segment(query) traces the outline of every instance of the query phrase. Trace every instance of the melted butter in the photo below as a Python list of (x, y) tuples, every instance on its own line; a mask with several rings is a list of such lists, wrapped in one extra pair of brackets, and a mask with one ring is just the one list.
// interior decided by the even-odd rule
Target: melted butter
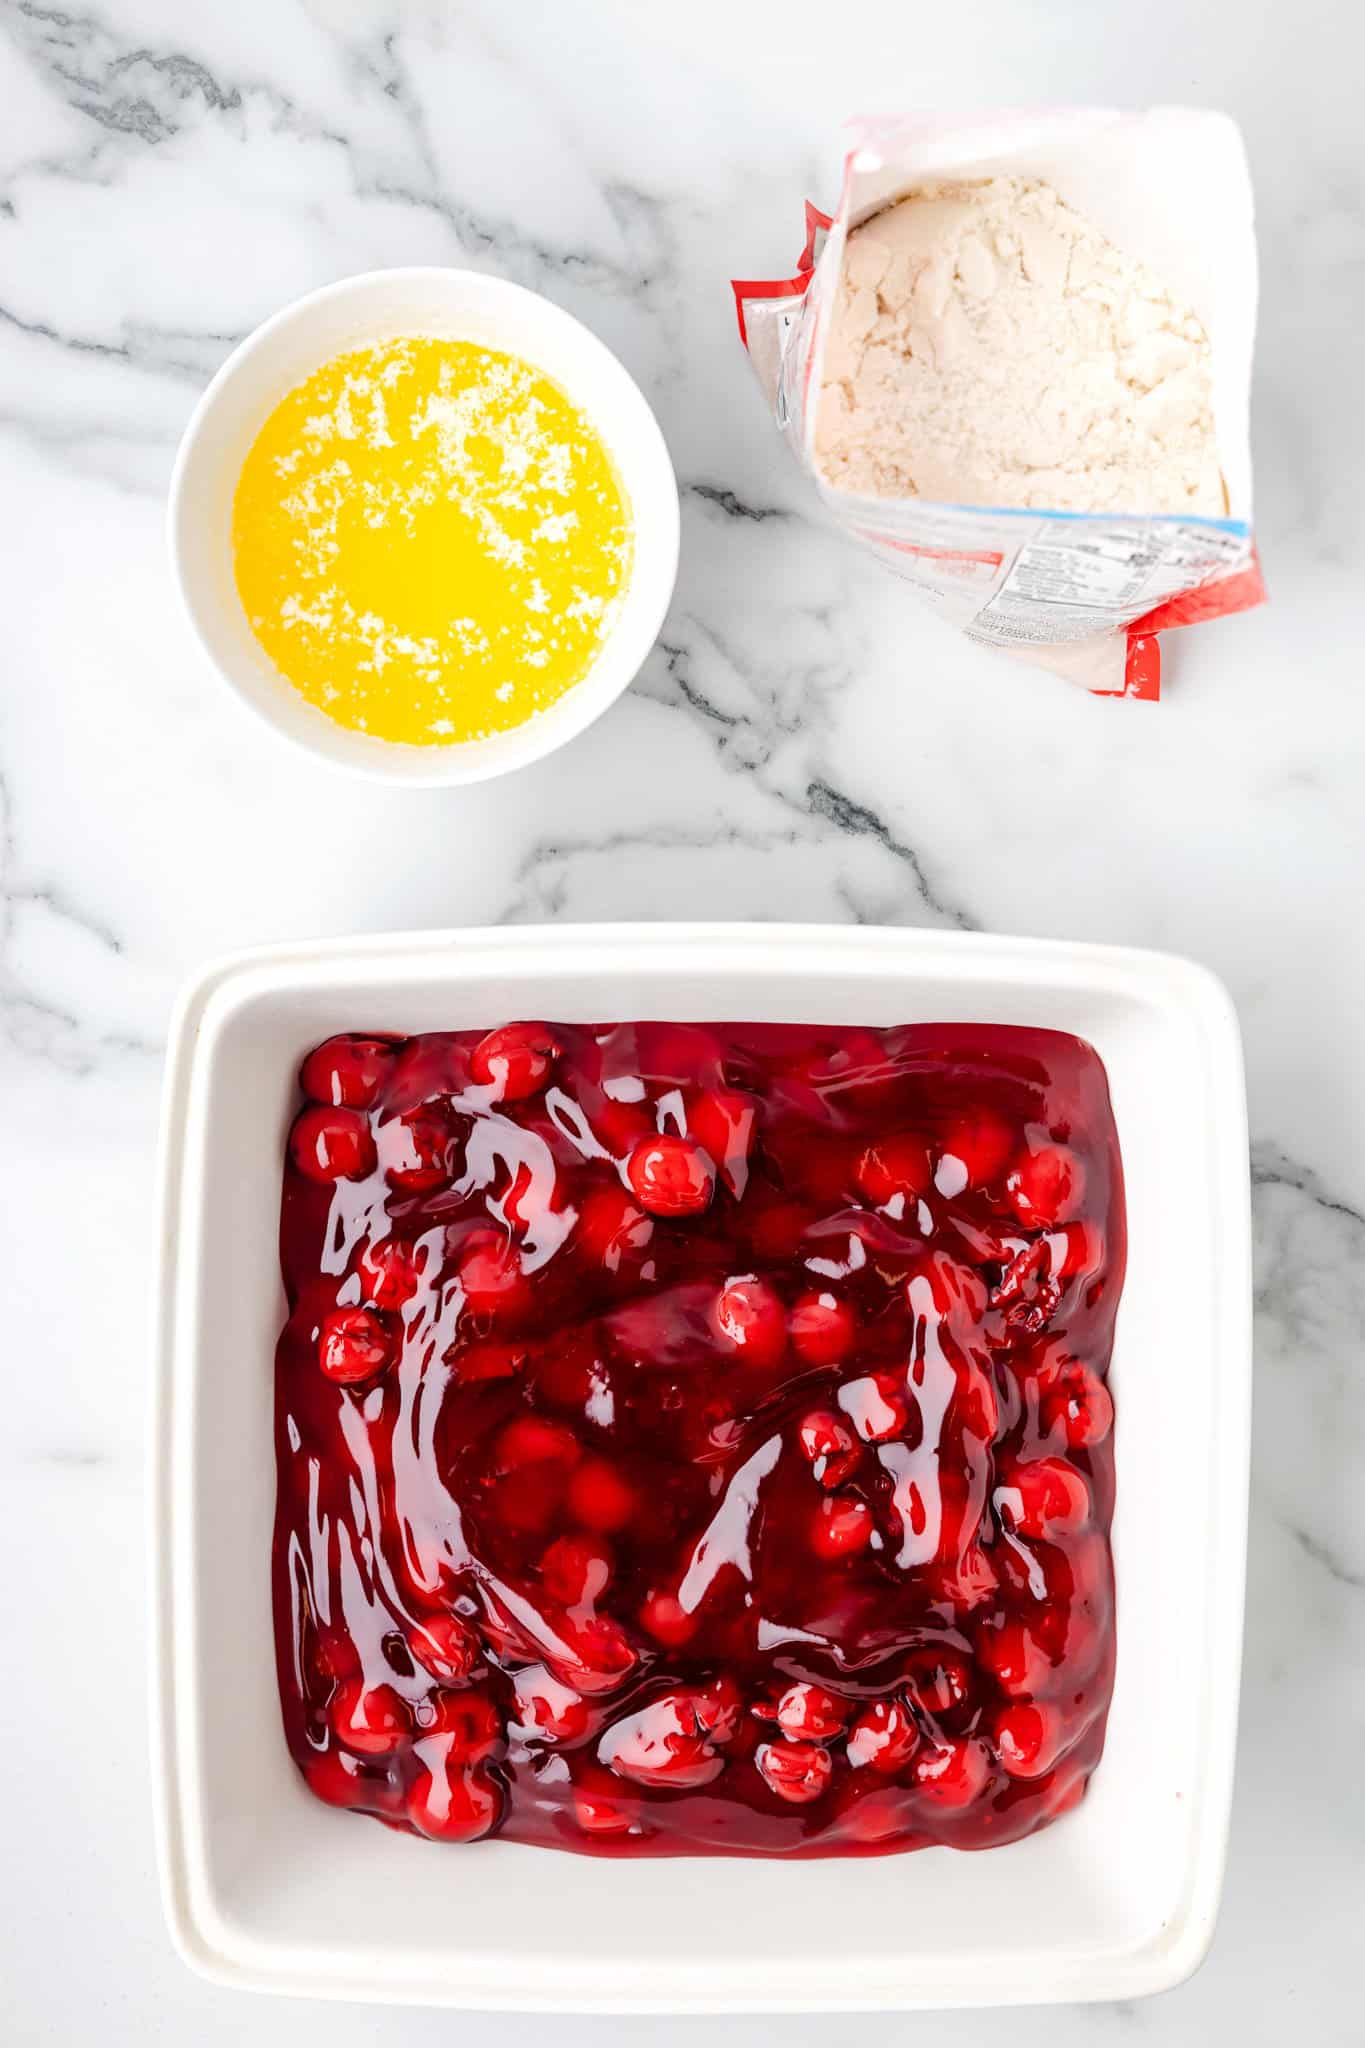
[(462, 341), (412, 336), (339, 355), (286, 395), (269, 415), (246, 459), (233, 503), (233, 548), (237, 589), (253, 632), (277, 669), (307, 699), (339, 723), (387, 740), (423, 744), (459, 742), (518, 726), (558, 699), (586, 675), (614, 623), (631, 569), (632, 531), (629, 503), (601, 438), (587, 417), (550, 378), (520, 358)]

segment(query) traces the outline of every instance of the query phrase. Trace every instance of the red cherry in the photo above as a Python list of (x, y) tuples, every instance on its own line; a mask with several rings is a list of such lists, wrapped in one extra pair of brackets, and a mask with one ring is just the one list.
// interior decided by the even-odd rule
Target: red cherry
[(909, 1422), (911, 1398), (906, 1387), (904, 1372), (881, 1371), (846, 1382), (839, 1392), (839, 1405), (864, 1443), (879, 1443), (897, 1437), (905, 1431)]
[(893, 1697), (872, 1702), (860, 1712), (850, 1728), (847, 1744), (848, 1760), (854, 1768), (868, 1768), (887, 1775), (894, 1775), (909, 1762), (919, 1744), (919, 1729), (908, 1707), (903, 1700)]
[(1057, 1709), (1044, 1703), (1016, 1701), (1000, 1709), (993, 1718), (991, 1739), (1002, 1764), (1012, 1778), (1030, 1779), (1044, 1776), (1053, 1766), (1066, 1745), (1067, 1726)]
[(377, 1161), (376, 1147), (366, 1116), (357, 1109), (309, 1106), (301, 1111), (293, 1124), (289, 1141), (290, 1156), (297, 1170), (315, 1183), (331, 1186), (340, 1180), (360, 1180), (374, 1171)]
[(643, 1786), (670, 1789), (696, 1788), (712, 1782), (723, 1770), (726, 1762), (699, 1724), (691, 1690), (681, 1688), (664, 1694), (607, 1729), (599, 1741), (597, 1755), (618, 1775)]
[(1059, 1280), (1070, 1280), (1093, 1277), (1101, 1273), (1105, 1265), (1106, 1251), (1105, 1239), (1099, 1227), (1087, 1220), (1077, 1220), (1065, 1224), (1048, 1238), (1048, 1242), (1053, 1251), (1054, 1270)]
[(505, 1796), (487, 1773), (463, 1765), (452, 1755), (442, 1755), (443, 1745), (438, 1739), (421, 1745), (422, 1759), (407, 1796), (406, 1815), (412, 1826), (423, 1835), (442, 1842), (471, 1842), (489, 1834), (501, 1818)]
[(563, 1050), (548, 1026), (541, 1023), (513, 1023), (491, 1031), (475, 1046), (470, 1058), (470, 1073), (477, 1085), (496, 1088), (498, 1101), (509, 1102), (523, 1100), (542, 1090)]
[(966, 1614), (980, 1607), (997, 1592), (999, 1580), (992, 1558), (979, 1544), (969, 1543), (957, 1559), (924, 1568), (920, 1575), (921, 1582), (935, 1600), (952, 1608), (956, 1616)]
[(754, 1755), (757, 1767), (770, 1789), (782, 1799), (793, 1804), (808, 1804), (821, 1797), (829, 1785), (832, 1774), (832, 1760), (828, 1750), (821, 1745), (808, 1741), (788, 1742), (761, 1744)]
[(370, 1795), (370, 1786), (359, 1774), (359, 1768), (353, 1758), (338, 1750), (330, 1748), (318, 1754), (312, 1755), (301, 1766), (308, 1787), (316, 1797), (332, 1806), (345, 1809), (364, 1804)]
[(639, 1623), (656, 1641), (667, 1647), (679, 1647), (695, 1633), (698, 1624), (696, 1616), (683, 1608), (675, 1596), (664, 1592), (653, 1592), (646, 1597), (639, 1611)]
[(718, 1294), (713, 1313), (714, 1324), (721, 1341), (745, 1363), (760, 1368), (770, 1368), (780, 1360), (786, 1350), (787, 1322), (780, 1298), (766, 1282), (751, 1276), (731, 1278)]
[(995, 1506), (1005, 1525), (1026, 1536), (1038, 1537), (1078, 1529), (1088, 1518), (1090, 1501), (1085, 1479), (1075, 1467), (1060, 1459), (1050, 1457), (1009, 1466), (995, 1492)]
[(436, 1614), (413, 1626), (406, 1638), (411, 1655), (431, 1676), (456, 1684), (467, 1677), (481, 1657), (482, 1647), (475, 1631), (466, 1621), (455, 1615)]
[(384, 1176), (391, 1186), (404, 1193), (428, 1193), (447, 1184), (451, 1180), (455, 1134), (447, 1117), (436, 1109), (421, 1106), (383, 1124), (380, 1135), (384, 1148)]
[(445, 1356), (455, 1364), (460, 1380), (467, 1384), (511, 1378), (525, 1367), (527, 1356), (525, 1347), (490, 1340), (479, 1343), (454, 1345)]
[(602, 1541), (581, 1536), (563, 1536), (551, 1544), (541, 1559), (541, 1580), (552, 1599), (568, 1608), (594, 1603), (609, 1584), (614, 1568), (611, 1550)]
[(842, 1362), (852, 1350), (857, 1332), (856, 1318), (849, 1305), (829, 1291), (811, 1291), (801, 1296), (794, 1305), (789, 1320), (791, 1346), (806, 1363), (815, 1366), (826, 1366)]
[(391, 1071), (396, 1057), (396, 1043), (385, 1039), (341, 1035), (328, 1039), (305, 1058), (300, 1074), (301, 1088), (313, 1101), (335, 1107), (370, 1108)]
[(705, 1211), (713, 1195), (715, 1176), (710, 1157), (692, 1140), (671, 1134), (660, 1134), (637, 1145), (628, 1158), (624, 1171), (640, 1205), (652, 1214), (665, 1217), (680, 1217)]
[(611, 1273), (617, 1273), (631, 1257), (644, 1251), (654, 1234), (654, 1223), (618, 1185), (592, 1189), (582, 1200), (574, 1240), (575, 1248), (583, 1258)]
[(1050, 1230), (1075, 1216), (1084, 1190), (1085, 1174), (1082, 1162), (1068, 1147), (1047, 1142), (1017, 1159), (1004, 1184), (1007, 1201), (1026, 1228)]
[(522, 1466), (552, 1463), (567, 1466), (575, 1464), (582, 1457), (582, 1448), (572, 1430), (563, 1424), (535, 1414), (526, 1414), (515, 1418), (504, 1427), (497, 1440), (497, 1462), (499, 1469), (506, 1471)]
[(757, 1106), (753, 1097), (734, 1090), (717, 1088), (698, 1093), (690, 1099), (687, 1112), (688, 1130), (717, 1164), (720, 1178), (737, 1200), (742, 1199), (746, 1191), (749, 1175), (749, 1158), (757, 1122)]
[(622, 1626), (609, 1616), (599, 1614), (576, 1624), (566, 1621), (559, 1625), (558, 1641), (545, 1651), (544, 1661), (552, 1672), (564, 1684), (591, 1698), (615, 1690), (634, 1671), (639, 1659)]
[(990, 1111), (958, 1118), (944, 1133), (934, 1174), (934, 1184), (941, 1195), (950, 1200), (966, 1189), (986, 1189), (999, 1181), (1015, 1150), (1016, 1136), (1011, 1127)]
[(919, 1752), (912, 1767), (913, 1781), (922, 1798), (947, 1811), (958, 1811), (972, 1804), (986, 1789), (991, 1773), (990, 1755), (978, 1738), (951, 1738), (941, 1743), (928, 1745)]
[(360, 1679), (348, 1679), (338, 1685), (331, 1701), (329, 1715), (337, 1739), (349, 1750), (365, 1756), (389, 1754), (405, 1740), (410, 1730), (410, 1715), (402, 1696), (389, 1684), (367, 1686)]
[(794, 1740), (803, 1738), (824, 1741), (838, 1734), (844, 1726), (851, 1710), (849, 1704), (815, 1683), (795, 1682), (777, 1700), (775, 1717), (784, 1734)]
[(600, 1456), (590, 1456), (576, 1469), (569, 1483), (567, 1506), (574, 1519), (584, 1527), (600, 1532), (611, 1533), (622, 1529), (632, 1520), (638, 1505), (635, 1490), (610, 1461)]
[(388, 1369), (394, 1361), (396, 1349), (392, 1336), (379, 1315), (367, 1308), (345, 1308), (332, 1311), (323, 1318), (319, 1334), (318, 1363), (323, 1373), (336, 1384), (348, 1385), (361, 1383)]
[(934, 1183), (928, 1151), (923, 1141), (910, 1132), (894, 1134), (869, 1146), (863, 1155), (857, 1171), (858, 1186), (866, 1198), (876, 1206), (883, 1207), (899, 1195), (909, 1203), (927, 1194)]
[(620, 1783), (610, 1772), (595, 1764), (583, 1762), (576, 1767), (572, 1789), (572, 1803), (577, 1824), (586, 1832), (602, 1836), (625, 1835), (635, 1827), (638, 1813), (638, 1802), (623, 1793)]
[(798, 1440), (803, 1454), (811, 1464), (814, 1478), (823, 1486), (832, 1489), (850, 1477), (860, 1461), (861, 1453), (850, 1429), (833, 1410), (821, 1409), (808, 1412), (798, 1425)]
[(907, 1689), (912, 1699), (924, 1712), (941, 1721), (970, 1706), (972, 1699), (972, 1670), (968, 1659), (952, 1649), (925, 1648), (915, 1652), (909, 1663), (906, 1679)]
[(570, 1743), (580, 1741), (592, 1726), (593, 1710), (580, 1695), (554, 1678), (544, 1665), (520, 1669), (513, 1678), (515, 1717), (518, 1724), (546, 1741)]
[(866, 1548), (874, 1532), (873, 1515), (867, 1504), (859, 1499), (835, 1493), (821, 1500), (811, 1526), (811, 1541), (818, 1555), (832, 1559), (855, 1554)]
[(700, 1728), (712, 1743), (722, 1744), (730, 1742), (738, 1731), (743, 1717), (744, 1699), (736, 1682), (726, 1674), (721, 1674), (694, 1690), (691, 1699), (691, 1710)]
[(463, 1764), (473, 1764), (483, 1761), (497, 1753), (504, 1741), (504, 1731), (496, 1709), (488, 1698), (473, 1690), (437, 1690), (417, 1706), (414, 1718), (420, 1735), (424, 1737), (437, 1735), (448, 1738), (451, 1759)]
[(517, 1248), (505, 1237), (491, 1231), (477, 1233), (467, 1240), (459, 1258), (457, 1273), (466, 1304), (474, 1314), (509, 1317), (523, 1312), (529, 1302), (530, 1291)]
[(1059, 1426), (1069, 1448), (1075, 1450), (1092, 1448), (1107, 1437), (1113, 1425), (1114, 1411), (1112, 1399), (1103, 1381), (1089, 1368), (1077, 1366), (1049, 1393), (1044, 1395), (1040, 1408), (1041, 1422), (1047, 1431)]
[(1002, 1691), (1013, 1698), (1034, 1694), (1046, 1688), (1052, 1676), (1052, 1660), (1034, 1632), (1019, 1618), (1006, 1616), (995, 1626), (982, 1625), (976, 1636), (975, 1647), (977, 1661), (993, 1678)]
[(418, 1290), (427, 1262), (427, 1246), (389, 1236), (376, 1242), (367, 1243), (360, 1256), (359, 1269), (367, 1300), (378, 1309), (394, 1310), (402, 1307)]

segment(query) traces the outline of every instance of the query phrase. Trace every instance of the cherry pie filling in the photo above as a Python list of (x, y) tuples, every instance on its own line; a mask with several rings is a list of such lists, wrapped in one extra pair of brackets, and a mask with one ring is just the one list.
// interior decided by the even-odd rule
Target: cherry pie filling
[(1103, 1067), (1091, 1048), (1064, 1034), (1004, 1027), (833, 1028), (640, 1022), (591, 1027), (529, 1022), (478, 1032), (332, 1038), (307, 1056), (285, 1165), (281, 1241), (289, 1315), (278, 1345), (274, 1597), (279, 1678), (288, 1746), (316, 1796), (435, 1840), (512, 1839), (604, 1853), (848, 1853), (1005, 1843), (1074, 1806), (1100, 1756), (1113, 1675), (1112, 1404), (1105, 1381), (1125, 1253), (1121, 1171)]

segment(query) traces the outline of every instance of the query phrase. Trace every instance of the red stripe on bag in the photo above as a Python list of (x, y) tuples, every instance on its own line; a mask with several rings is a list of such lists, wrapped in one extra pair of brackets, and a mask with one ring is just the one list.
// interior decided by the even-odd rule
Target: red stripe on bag
[(798, 261), (798, 270), (802, 272), (808, 271), (814, 267), (816, 238), (820, 232), (827, 232), (833, 227), (833, 218), (807, 200), (805, 204), (806, 240), (801, 256)]
[(1254, 607), (1266, 599), (1267, 593), (1258, 558), (1253, 552), (1252, 563), (1244, 570), (1165, 601), (1127, 627), (1127, 650), (1123, 688), (1116, 691), (1095, 691), (1096, 695), (1157, 702), (1160, 698), (1161, 660), (1157, 631), (1202, 622)]
[(1253, 554), (1252, 562), (1245, 570), (1169, 599), (1132, 624), (1130, 631), (1147, 633), (1215, 618), (1250, 608), (1266, 600), (1267, 594), (1258, 558)]
[(1116, 692), (1096, 692), (1101, 695), (1118, 696), (1139, 701), (1157, 702), (1160, 698), (1161, 670), (1160, 644), (1155, 635), (1130, 627), (1128, 631), (1123, 688)]
[(1096, 695), (1158, 702), (1160, 695), (1161, 661), (1157, 630), (1173, 628), (1232, 614), (1264, 602), (1267, 594), (1258, 558), (1254, 554), (1251, 565), (1241, 572), (1169, 599), (1128, 626), (1124, 684), (1119, 691), (1095, 691)]
[(732, 280), (740, 337), (747, 351), (748, 341), (744, 307), (747, 300), (765, 300), (804, 295), (813, 273), (807, 271), (795, 277), (785, 280)]
[(828, 231), (833, 225), (832, 218), (808, 200), (805, 205), (806, 239), (798, 263), (798, 273), (792, 278), (777, 280), (732, 280), (740, 338), (747, 351), (748, 339), (744, 308), (747, 300), (768, 300), (802, 295), (808, 287), (814, 271), (815, 243), (819, 233)]

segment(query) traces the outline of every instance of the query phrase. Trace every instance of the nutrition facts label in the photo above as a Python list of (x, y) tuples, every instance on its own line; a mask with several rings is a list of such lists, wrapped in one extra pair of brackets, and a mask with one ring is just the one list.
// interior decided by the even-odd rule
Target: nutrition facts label
[(1011, 513), (1000, 509), (936, 505), (918, 500), (879, 500), (822, 486), (822, 496), (831, 515), (925, 597), (940, 614), (984, 644), (1017, 649), (1074, 643), (1118, 631), (1168, 599), (1234, 575), (1253, 561), (1249, 533), (1191, 520)]
[(1020, 544), (995, 593), (972, 620), (972, 632), (982, 639), (1008, 643), (1049, 643), (1082, 638), (1133, 620), (1167, 597), (1236, 570), (1250, 558), (1250, 542), (1244, 534), (1197, 526), (1088, 523), (1074, 527), (1061, 524)]

